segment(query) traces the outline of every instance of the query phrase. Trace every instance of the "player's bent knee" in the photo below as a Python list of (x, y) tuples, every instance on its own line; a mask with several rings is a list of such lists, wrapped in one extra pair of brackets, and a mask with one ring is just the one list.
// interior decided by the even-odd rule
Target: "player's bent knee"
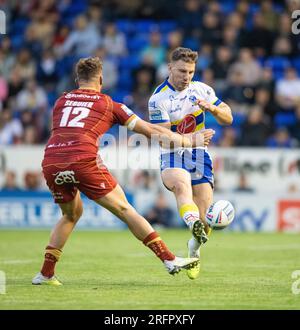
[(81, 206), (80, 208), (78, 208), (73, 211), (69, 212), (65, 212), (64, 215), (67, 220), (71, 222), (76, 223), (80, 218), (83, 212), (83, 210)]
[(172, 190), (172, 191), (177, 194), (175, 195), (182, 194), (187, 194), (188, 192), (189, 187), (188, 186), (185, 182), (181, 181), (178, 181), (178, 183), (177, 181), (175, 185), (174, 183), (174, 186)]

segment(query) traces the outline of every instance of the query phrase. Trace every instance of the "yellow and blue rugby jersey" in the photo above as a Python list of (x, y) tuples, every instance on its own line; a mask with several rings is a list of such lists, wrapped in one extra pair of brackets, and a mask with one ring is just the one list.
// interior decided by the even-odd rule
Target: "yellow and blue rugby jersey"
[(210, 86), (198, 81), (192, 81), (187, 88), (182, 91), (176, 91), (172, 85), (166, 80), (162, 84), (157, 87), (149, 100), (148, 106), (149, 112), (149, 118), (152, 123), (158, 123), (171, 122), (171, 130), (182, 134), (187, 133), (191, 133), (205, 128), (205, 113), (195, 103), (196, 100), (201, 99), (218, 106), (222, 101), (216, 97), (214, 90)]

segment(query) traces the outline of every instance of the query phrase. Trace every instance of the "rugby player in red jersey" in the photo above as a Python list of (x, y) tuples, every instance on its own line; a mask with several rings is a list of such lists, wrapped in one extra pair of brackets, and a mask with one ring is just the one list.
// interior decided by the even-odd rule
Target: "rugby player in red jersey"
[(32, 284), (62, 285), (54, 274), (56, 263), (62, 254), (62, 250), (68, 238), (82, 214), (83, 206), (79, 191), (83, 193), (89, 198), (110, 211), (127, 224), (133, 235), (153, 251), (162, 261), (170, 274), (177, 273), (183, 268), (193, 267), (198, 262), (198, 258), (181, 258), (174, 255), (151, 226), (128, 202), (122, 189), (97, 155), (99, 137), (115, 124), (125, 125), (129, 129), (142, 134), (149, 138), (154, 134), (175, 145), (189, 147), (208, 144), (214, 133), (211, 129), (200, 133), (203, 139), (198, 139), (196, 135), (184, 136), (178, 134), (157, 125), (151, 124), (142, 120), (123, 104), (114, 102), (108, 95), (101, 94), (102, 80), (102, 61), (98, 57), (92, 58), (80, 59), (76, 66), (76, 78), (80, 88), (64, 94), (56, 101), (53, 111), (53, 119), (52, 134), (45, 148), (44, 158), (42, 164), (44, 177), (56, 203), (60, 206), (63, 215), (52, 231), (49, 242), (45, 251), (45, 257), (41, 271), (32, 279)]

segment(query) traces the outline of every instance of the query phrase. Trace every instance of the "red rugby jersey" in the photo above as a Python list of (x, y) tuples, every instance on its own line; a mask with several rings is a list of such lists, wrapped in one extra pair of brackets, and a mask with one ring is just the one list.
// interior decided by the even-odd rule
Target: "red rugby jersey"
[(98, 141), (101, 136), (115, 124), (128, 125), (135, 116), (133, 112), (123, 104), (115, 102), (107, 95), (92, 90), (82, 89), (77, 89), (62, 95), (56, 102), (53, 109), (52, 130), (52, 134), (45, 148), (45, 156), (50, 158), (57, 157), (67, 157), (69, 161), (72, 155), (77, 159), (88, 156), (96, 156), (98, 149)]

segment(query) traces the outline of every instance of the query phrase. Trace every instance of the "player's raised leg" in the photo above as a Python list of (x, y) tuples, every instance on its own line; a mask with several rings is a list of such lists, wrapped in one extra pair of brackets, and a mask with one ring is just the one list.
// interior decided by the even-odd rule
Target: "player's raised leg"
[(45, 257), (43, 265), (41, 271), (36, 275), (32, 281), (32, 284), (39, 285), (39, 284), (54, 285), (62, 285), (55, 276), (55, 267), (58, 260), (59, 260), (62, 253), (62, 250), (67, 240), (74, 228), (77, 222), (81, 216), (83, 209), (79, 191), (78, 190), (75, 197), (72, 201), (65, 203), (59, 203), (63, 215), (52, 231), (50, 237), (49, 243), (45, 250)]
[(193, 199), (193, 193), (191, 185), (191, 178), (190, 174), (186, 170), (178, 168), (167, 168), (162, 171), (161, 175), (164, 184), (168, 189), (174, 193), (176, 199), (178, 211), (182, 219), (186, 224), (192, 232), (196, 240), (200, 243), (204, 243), (208, 240), (205, 232), (204, 227), (200, 219), (198, 207), (195, 203)]
[(149, 247), (164, 264), (167, 270), (171, 275), (179, 272), (183, 268), (187, 269), (193, 267), (197, 264), (198, 260), (197, 258), (180, 258), (175, 256), (168, 248), (159, 235), (146, 220), (146, 219), (139, 215), (132, 205), (129, 204), (121, 187), (117, 184), (116, 188), (105, 196), (94, 201), (106, 208), (127, 224), (129, 228), (136, 238), (143, 242), (148, 247)]
[[(213, 199), (213, 191), (210, 183), (203, 183), (192, 186), (193, 192), (193, 198), (195, 203), (198, 207), (201, 221), (202, 221), (205, 227), (205, 231), (209, 236), (211, 229), (206, 222), (205, 217), (206, 212), (208, 208), (211, 204)], [(200, 248), (201, 244), (193, 237), (188, 241), (188, 257), (196, 257), (200, 259)], [(200, 261), (196, 266), (188, 270), (187, 274), (190, 279), (195, 279), (199, 277), (200, 273)]]

